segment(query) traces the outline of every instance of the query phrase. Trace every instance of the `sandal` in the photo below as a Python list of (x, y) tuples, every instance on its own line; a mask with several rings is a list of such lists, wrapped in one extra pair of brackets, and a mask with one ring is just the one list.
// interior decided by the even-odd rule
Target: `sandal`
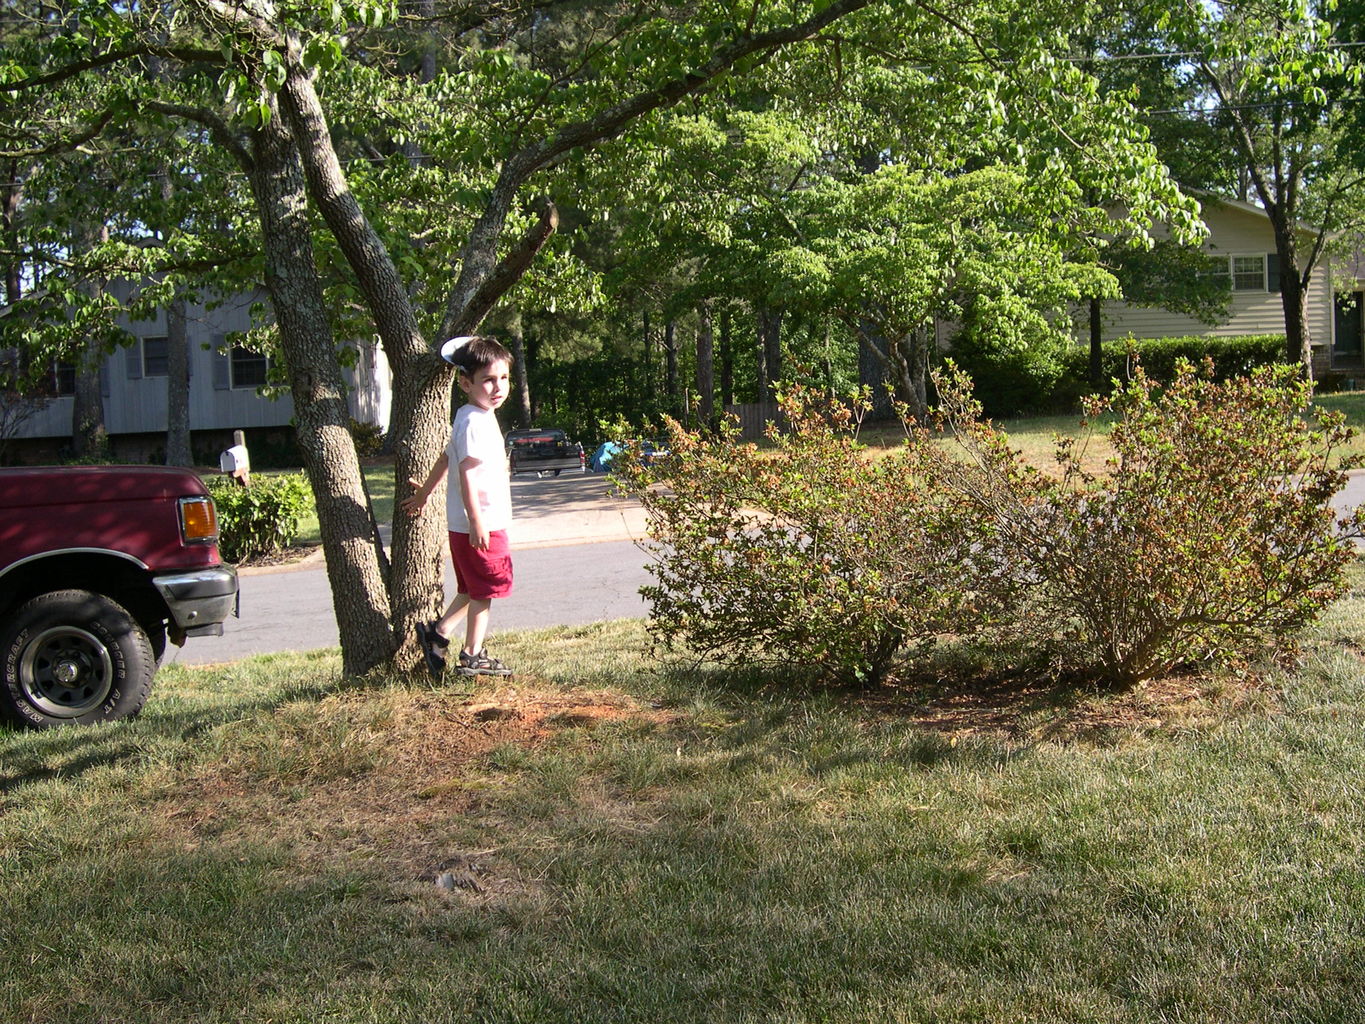
[(420, 622), (416, 624), (417, 635), (427, 669), (434, 678), (438, 680), (444, 676), (447, 665), (448, 640), (444, 638), (436, 631), (434, 622)]
[(459, 656), (459, 662), (456, 670), (459, 674), (469, 676), (478, 675), (511, 676), (513, 671), (500, 661), (487, 655), (486, 650), (482, 650), (476, 654), (471, 655), (461, 649)]

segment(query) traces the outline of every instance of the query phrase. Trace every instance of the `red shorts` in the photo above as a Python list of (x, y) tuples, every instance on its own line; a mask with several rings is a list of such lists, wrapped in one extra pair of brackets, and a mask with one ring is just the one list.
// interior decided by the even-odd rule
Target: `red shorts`
[(468, 533), (449, 532), (449, 542), (457, 585), (457, 592), (468, 595), (471, 599), (480, 600), (507, 597), (513, 590), (513, 571), (507, 532), (499, 530), (490, 532), (488, 550), (480, 550), (473, 547)]

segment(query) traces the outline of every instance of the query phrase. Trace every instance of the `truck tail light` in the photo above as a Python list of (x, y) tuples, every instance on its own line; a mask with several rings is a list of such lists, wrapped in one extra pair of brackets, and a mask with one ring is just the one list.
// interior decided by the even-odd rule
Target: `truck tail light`
[(211, 498), (207, 496), (180, 498), (179, 507), (182, 536), (187, 543), (211, 543), (217, 540), (218, 532), (216, 510)]

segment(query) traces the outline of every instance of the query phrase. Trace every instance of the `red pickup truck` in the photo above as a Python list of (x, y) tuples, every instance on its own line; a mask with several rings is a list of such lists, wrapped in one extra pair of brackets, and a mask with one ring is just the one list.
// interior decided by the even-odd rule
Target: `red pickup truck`
[(0, 719), (35, 728), (111, 721), (137, 714), (144, 703), (168, 639), (179, 646), (191, 635), (221, 635), (224, 619), (237, 612), (237, 571), (219, 559), (216, 509), (201, 479), (185, 469), (139, 466), (0, 469), (0, 661), (3, 667)]

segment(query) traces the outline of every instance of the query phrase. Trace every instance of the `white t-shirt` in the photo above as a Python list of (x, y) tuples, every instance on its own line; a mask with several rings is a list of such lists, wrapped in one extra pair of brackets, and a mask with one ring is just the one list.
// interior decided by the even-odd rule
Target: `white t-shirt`
[(472, 470), (471, 481), (478, 493), (482, 524), (487, 531), (505, 530), (510, 526), (512, 518), (509, 472), (503, 437), (494, 412), (469, 403), (458, 408), (452, 427), (451, 438), (447, 448), (448, 464), (447, 509), (448, 531), (468, 534), (471, 530), (462, 495), (462, 476), (459, 470), (460, 463), (469, 456), (477, 459), (479, 464)]

